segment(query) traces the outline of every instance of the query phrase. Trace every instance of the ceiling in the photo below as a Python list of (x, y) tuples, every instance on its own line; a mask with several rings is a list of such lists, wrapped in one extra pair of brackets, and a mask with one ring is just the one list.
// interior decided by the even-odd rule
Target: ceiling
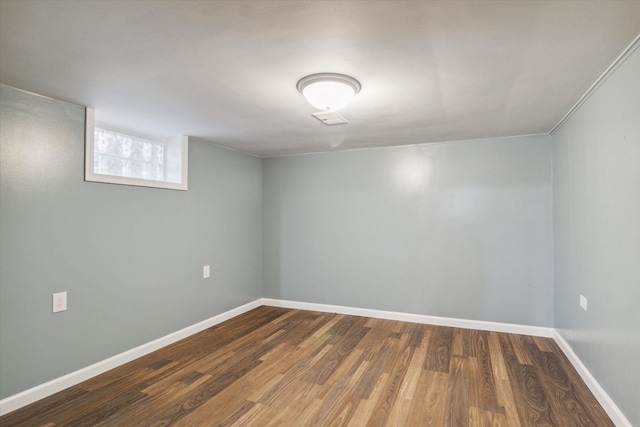
[[(17, 88), (95, 108), (97, 120), (116, 129), (127, 129), (135, 134), (167, 137), (184, 134), (259, 156), (267, 156), (420, 143), (548, 133), (640, 32), (640, 1), (534, 1), (244, 1), (184, 0), (180, 1), (0, 0), (0, 82)], [(310, 115), (315, 111), (295, 89), (299, 78), (317, 72), (335, 72), (351, 75), (359, 80), (363, 88), (350, 105), (339, 112), (351, 123), (327, 127)]]

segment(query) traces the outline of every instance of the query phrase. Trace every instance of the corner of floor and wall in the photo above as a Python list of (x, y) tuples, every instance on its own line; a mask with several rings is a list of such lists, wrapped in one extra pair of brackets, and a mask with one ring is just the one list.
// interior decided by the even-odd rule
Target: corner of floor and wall
[[(178, 191), (87, 182), (83, 181), (85, 108), (0, 85), (0, 415), (263, 303), (311, 308), (554, 336), (617, 425), (640, 425), (640, 333), (640, 316), (634, 305), (640, 298), (640, 54), (637, 40), (550, 134), (325, 153), (262, 159), (189, 138), (189, 191)], [(68, 292), (68, 311), (51, 314), (51, 293)], [(210, 264), (212, 277), (203, 280), (202, 267)], [(579, 307), (580, 294), (587, 299), (587, 311)]]

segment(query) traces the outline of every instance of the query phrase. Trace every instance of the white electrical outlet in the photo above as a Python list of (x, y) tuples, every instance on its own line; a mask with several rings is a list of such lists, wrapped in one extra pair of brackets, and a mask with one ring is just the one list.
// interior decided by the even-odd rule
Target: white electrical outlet
[(580, 307), (582, 307), (586, 312), (587, 310), (587, 305), (588, 303), (587, 298), (582, 295), (580, 295), (580, 299), (579, 301)]
[(59, 293), (54, 293), (53, 296), (53, 313), (55, 313), (68, 310), (67, 309), (67, 292), (63, 292)]
[(203, 278), (209, 278), (210, 276), (210, 266), (208, 265), (204, 266), (203, 267)]

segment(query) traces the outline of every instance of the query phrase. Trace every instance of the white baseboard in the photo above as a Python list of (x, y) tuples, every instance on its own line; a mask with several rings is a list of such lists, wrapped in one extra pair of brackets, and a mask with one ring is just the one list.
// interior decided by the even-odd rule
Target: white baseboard
[(206, 329), (216, 325), (250, 310), (263, 305), (260, 298), (256, 300), (180, 330), (109, 358), (63, 376), (0, 400), (0, 416), (8, 413), (77, 384), (81, 382), (119, 366)]
[(461, 328), (484, 330), (552, 338), (555, 330), (549, 327), (543, 327), (484, 321), (471, 320), (425, 315), (379, 310), (322, 304), (291, 301), (265, 298), (261, 298), (262, 305), (335, 313), (409, 322)]
[(254, 301), (220, 314), (211, 318), (152, 341), (61, 377), (0, 400), (0, 415), (4, 415), (39, 400), (100, 374), (225, 321), (262, 305), (344, 314), (435, 325), (484, 330), (553, 338), (564, 352), (616, 426), (631, 427), (630, 423), (608, 395), (587, 369), (568, 344), (554, 328), (470, 320), (397, 312), (322, 304), (291, 301), (266, 298), (260, 298)]
[(621, 427), (632, 427), (632, 425), (614, 402), (593, 376), (590, 372), (578, 357), (568, 343), (557, 330), (554, 330), (553, 338), (575, 368), (583, 380), (616, 426)]

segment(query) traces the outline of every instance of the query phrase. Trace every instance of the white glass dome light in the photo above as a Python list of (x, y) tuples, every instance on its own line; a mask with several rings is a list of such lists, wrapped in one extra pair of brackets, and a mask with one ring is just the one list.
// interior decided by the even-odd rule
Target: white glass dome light
[(299, 80), (297, 84), (297, 89), (307, 100), (311, 105), (322, 110), (336, 110), (345, 107), (360, 90), (361, 86), (357, 80), (349, 76), (340, 74), (330, 73), (319, 73), (307, 76)]

